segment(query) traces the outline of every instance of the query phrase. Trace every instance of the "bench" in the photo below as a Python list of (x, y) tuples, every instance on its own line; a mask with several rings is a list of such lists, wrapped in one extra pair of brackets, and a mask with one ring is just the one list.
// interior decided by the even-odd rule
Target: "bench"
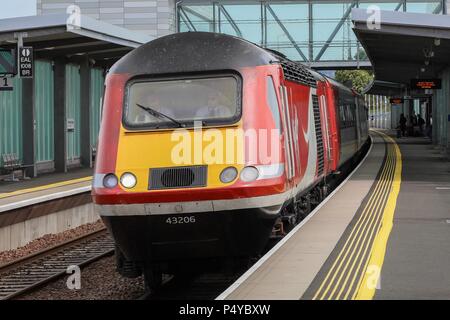
[(34, 165), (23, 165), (18, 156), (16, 153), (11, 153), (7, 154), (3, 154), (2, 157), (3, 163), (1, 167), (7, 174), (6, 178), (7, 177), (11, 177), (3, 180), (12, 181), (17, 181), (19, 180), (15, 178), (14, 174), (16, 170), (20, 170), (22, 171), (22, 175), (24, 179), (27, 179), (25, 172), (25, 169)]

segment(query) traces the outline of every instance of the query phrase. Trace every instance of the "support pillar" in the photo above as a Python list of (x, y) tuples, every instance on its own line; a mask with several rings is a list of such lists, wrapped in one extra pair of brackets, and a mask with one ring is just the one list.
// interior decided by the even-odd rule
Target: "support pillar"
[(22, 78), (22, 123), (23, 133), (22, 137), (23, 164), (28, 166), (25, 172), (27, 177), (35, 177), (37, 173), (35, 161), (35, 127), (34, 96), (34, 78)]
[(379, 128), (380, 126), (380, 100), (377, 94), (375, 97), (375, 107), (377, 111), (376, 112), (375, 128)]
[(90, 133), (91, 122), (90, 115), (90, 100), (91, 94), (90, 90), (91, 86), (91, 78), (89, 60), (86, 56), (80, 64), (80, 132), (80, 155), (81, 165), (88, 168), (92, 167), (92, 151)]
[(55, 135), (54, 144), (54, 152), (55, 172), (67, 172), (67, 134), (66, 111), (66, 95), (65, 84), (66, 80), (65, 63), (65, 59), (57, 58), (54, 62), (54, 137)]

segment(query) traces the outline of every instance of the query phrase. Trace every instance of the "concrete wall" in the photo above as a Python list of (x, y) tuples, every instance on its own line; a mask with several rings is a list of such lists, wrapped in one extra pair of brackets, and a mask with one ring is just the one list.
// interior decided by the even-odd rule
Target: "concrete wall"
[(65, 12), (68, 6), (72, 4), (78, 5), (81, 10), (81, 14), (89, 16), (99, 20), (126, 28), (131, 30), (135, 30), (157, 37), (166, 35), (175, 32), (175, 0), (71, 0), (37, 0), (37, 14), (40, 15)]
[(0, 251), (11, 250), (23, 246), (32, 241), (47, 234), (53, 234), (62, 232), (89, 223), (97, 221), (99, 217), (95, 210), (92, 203), (88, 203), (80, 206), (31, 219), (25, 221), (0, 228)]

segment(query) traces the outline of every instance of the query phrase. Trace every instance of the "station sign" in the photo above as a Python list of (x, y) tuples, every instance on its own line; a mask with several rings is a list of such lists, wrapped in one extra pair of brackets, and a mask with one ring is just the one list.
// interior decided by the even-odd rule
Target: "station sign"
[(0, 91), (13, 91), (13, 87), (12, 78), (10, 77), (3, 77), (1, 78), (0, 79)]
[(404, 100), (404, 98), (390, 98), (390, 104), (403, 104)]
[(434, 79), (411, 79), (411, 88), (416, 89), (441, 89), (441, 79), (436, 79), (438, 78)]
[(22, 78), (32, 78), (33, 76), (33, 67), (34, 63), (33, 58), (33, 48), (31, 47), (21, 47), (19, 50), (19, 76)]
[(0, 75), (12, 74), (10, 75), (12, 75), (16, 73), (16, 65), (15, 50), (6, 49), (0, 48)]

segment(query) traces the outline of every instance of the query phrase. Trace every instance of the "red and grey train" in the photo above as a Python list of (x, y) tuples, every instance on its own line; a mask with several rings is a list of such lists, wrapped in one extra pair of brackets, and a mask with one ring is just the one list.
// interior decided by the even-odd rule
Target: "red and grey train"
[(130, 52), (114, 65), (107, 76), (102, 119), (93, 187), (93, 198), (99, 213), (117, 244), (117, 268), (122, 275), (131, 276), (144, 272), (149, 286), (158, 284), (162, 272), (172, 273), (183, 269), (188, 262), (258, 256), (277, 227), (295, 225), (310, 208), (311, 202), (318, 201), (326, 194), (327, 179), (339, 172), (360, 153), (368, 138), (367, 111), (362, 97), (343, 85), (281, 55), (239, 38), (227, 35), (203, 32), (190, 32), (169, 35), (150, 42)]

